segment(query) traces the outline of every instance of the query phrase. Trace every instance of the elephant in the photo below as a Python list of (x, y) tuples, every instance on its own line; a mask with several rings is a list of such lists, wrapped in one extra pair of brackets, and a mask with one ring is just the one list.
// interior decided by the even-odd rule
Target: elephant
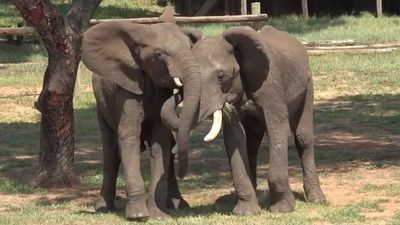
[[(303, 185), (307, 201), (313, 202), (325, 202), (325, 197), (320, 186), (314, 156), (313, 123), (313, 83), (310, 71), (307, 51), (300, 42), (286, 33), (267, 25), (258, 32), (249, 27), (231, 27), (225, 30), (222, 35), (208, 38), (199, 41), (193, 46), (192, 50), (201, 67), (202, 82), (200, 106), (197, 121), (192, 128), (213, 114), (213, 123), (210, 131), (203, 140), (210, 141), (216, 137), (223, 125), (223, 137), (230, 165), (238, 200), (233, 212), (239, 215), (254, 215), (259, 213), (260, 209), (255, 191), (257, 186), (256, 181), (257, 156), (263, 136), (267, 134), (269, 145), (269, 168), (267, 177), (270, 193), (269, 209), (273, 212), (291, 212), (295, 205), (295, 199), (289, 185), (288, 170), (288, 139), (293, 132), (303, 171)], [(182, 100), (182, 96), (173, 96), (164, 103), (161, 113), (162, 120), (171, 129), (176, 130), (180, 120), (173, 112), (176, 105)]]
[[(181, 31), (174, 21), (174, 10), (166, 8), (161, 18), (165, 22), (151, 25), (136, 24), (118, 21), (101, 23), (89, 29), (84, 35), (82, 41), (82, 60), (88, 69), (94, 73), (92, 81), (97, 107), (98, 120), (102, 138), (103, 150), (103, 180), (100, 197), (95, 204), (95, 211), (110, 211), (114, 209), (114, 203), (116, 192), (116, 180), (120, 163), (122, 163), (127, 201), (125, 212), (125, 218), (133, 220), (143, 220), (149, 218), (159, 218), (167, 216), (168, 207), (181, 208), (189, 207), (187, 202), (182, 198), (178, 188), (173, 165), (174, 156), (170, 151), (175, 144), (175, 140), (171, 132), (163, 124), (160, 117), (160, 112), (163, 102), (171, 96), (174, 88), (180, 88), (185, 95), (185, 106), (182, 110), (182, 117), (177, 136), (179, 171), (180, 176), (184, 176), (187, 165), (187, 151), (190, 128), (199, 106), (200, 96), (200, 68), (191, 51), (193, 43), (199, 33), (188, 31)], [(151, 184), (147, 200), (145, 188), (140, 169), (140, 152), (145, 148), (145, 141), (149, 144), (151, 151)]]

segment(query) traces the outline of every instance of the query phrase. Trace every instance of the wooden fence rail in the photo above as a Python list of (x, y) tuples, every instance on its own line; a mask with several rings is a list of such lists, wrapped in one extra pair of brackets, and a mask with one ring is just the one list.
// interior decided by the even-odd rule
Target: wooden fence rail
[[(256, 29), (260, 29), (260, 23), (267, 20), (268, 17), (267, 14), (261, 14), (259, 15), (246, 15), (224, 16), (210, 16), (188, 17), (175, 17), (176, 21), (181, 24), (204, 23), (225, 23), (242, 22), (246, 22), (250, 23)], [(118, 19), (92, 19), (90, 22), (91, 26), (102, 22), (111, 21), (125, 21), (135, 23), (148, 24), (161, 23), (162, 21), (157, 17), (150, 18), (140, 18)], [(0, 28), (0, 35), (31, 35), (36, 33), (34, 29), (29, 27), (21, 27), (19, 28)]]

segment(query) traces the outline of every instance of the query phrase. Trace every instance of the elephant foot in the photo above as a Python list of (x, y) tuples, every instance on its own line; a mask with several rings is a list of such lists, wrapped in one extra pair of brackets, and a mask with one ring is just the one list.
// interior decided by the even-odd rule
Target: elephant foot
[(165, 218), (169, 217), (169, 215), (165, 209), (161, 210), (160, 208), (156, 207), (149, 207), (149, 212), (151, 220), (152, 219), (161, 220)]
[(149, 197), (147, 202), (147, 206), (149, 211), (150, 217), (152, 219), (160, 220), (169, 216), (168, 213), (168, 209), (166, 206), (165, 200), (158, 200), (160, 201), (154, 200), (154, 198), (153, 197)]
[(238, 201), (233, 211), (234, 214), (237, 215), (243, 216), (256, 215), (260, 214), (261, 210), (257, 199), (248, 201), (238, 200)]
[(326, 202), (326, 198), (320, 187), (318, 185), (318, 187), (307, 189), (305, 188), (306, 192), (305, 190), (306, 195), (306, 199), (308, 202), (317, 203), (324, 203)]
[(149, 212), (145, 203), (145, 201), (141, 201), (133, 202), (128, 201), (126, 207), (125, 211), (125, 215), (126, 219), (136, 221), (143, 221), (147, 220), (149, 216)]
[(102, 213), (106, 213), (111, 212), (115, 210), (114, 204), (112, 203), (107, 204), (107, 203), (103, 197), (100, 197), (95, 203), (94, 207), (96, 212)]
[(294, 196), (292, 192), (288, 193), (282, 194), (276, 194), (280, 197), (274, 197), (272, 193), (271, 194), (271, 198), (270, 211), (273, 213), (288, 213), (293, 211), (295, 206), (295, 200)]
[(174, 197), (170, 199), (169, 200), (167, 206), (169, 209), (180, 210), (186, 210), (190, 209), (190, 206), (187, 201), (182, 198), (183, 197)]

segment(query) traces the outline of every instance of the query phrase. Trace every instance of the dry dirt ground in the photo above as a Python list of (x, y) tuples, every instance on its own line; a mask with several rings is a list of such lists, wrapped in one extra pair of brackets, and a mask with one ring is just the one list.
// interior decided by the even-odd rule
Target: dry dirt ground
[[(343, 206), (361, 201), (378, 201), (379, 207), (375, 210), (366, 210), (361, 213), (368, 218), (380, 218), (383, 225), (400, 210), (400, 188), (400, 178), (399, 163), (393, 163), (393, 159), (400, 159), (400, 135), (382, 132), (377, 136), (372, 135), (375, 127), (360, 127), (349, 130), (352, 125), (348, 123), (348, 127), (338, 127), (328, 123), (315, 124), (315, 148), (317, 152), (317, 159), (322, 189), (326, 195), (329, 204), (333, 206)], [(44, 192), (40, 191), (30, 194), (17, 195), (13, 194), (0, 194), (0, 215), (10, 213), (10, 204), (19, 207), (35, 201), (46, 203), (62, 202), (66, 199), (87, 205), (91, 205), (99, 194), (99, 189), (80, 184), (68, 189), (55, 189)], [(212, 186), (206, 200), (202, 199), (196, 188), (185, 188), (184, 196), (191, 205), (208, 203), (212, 204), (222, 196), (228, 195), (233, 191), (233, 187), (229, 179), (225, 179), (220, 186)], [(83, 143), (77, 143), (76, 150), (76, 163), (83, 162), (100, 166), (99, 154), (100, 144), (90, 145)], [(37, 165), (26, 169), (12, 168), (0, 172), (0, 178), (9, 177), (17, 178), (33, 184), (37, 169)], [(195, 166), (203, 163), (202, 167), (206, 167), (210, 173), (224, 173), (229, 178), (229, 168), (226, 163), (218, 164), (207, 164), (207, 160), (195, 151), (190, 160)], [(297, 193), (299, 200), (302, 200), (302, 188), (301, 169), (298, 163), (291, 163), (289, 170), (291, 188)], [(259, 189), (265, 191), (258, 194), (261, 200), (266, 198), (265, 190), (268, 190), (265, 179), (267, 164), (262, 162), (258, 169), (259, 179)], [(39, 93), (38, 88), (26, 89), (14, 89), (0, 88), (1, 97), (7, 97), (23, 93), (35, 95)], [(37, 155), (13, 155), (0, 157), (0, 165), (12, 160), (37, 162)], [(0, 105), (1, 108), (6, 107), (14, 111), (20, 111), (27, 114), (36, 113), (32, 107), (14, 105)], [(198, 176), (193, 169), (185, 179), (189, 180), (194, 179)], [(198, 129), (203, 133), (208, 129), (209, 123)], [(292, 146), (289, 152), (296, 157)], [(123, 196), (123, 190), (119, 189), (119, 196)], [(265, 157), (267, 153), (262, 153), (260, 157)], [(262, 151), (266, 152), (265, 142)], [(215, 143), (222, 144), (220, 139)], [(85, 173), (77, 175), (84, 177)]]

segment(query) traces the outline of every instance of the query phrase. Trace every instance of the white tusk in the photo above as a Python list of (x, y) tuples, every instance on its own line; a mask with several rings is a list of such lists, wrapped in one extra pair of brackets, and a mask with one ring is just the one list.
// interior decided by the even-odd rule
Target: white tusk
[(218, 134), (221, 128), (222, 122), (222, 110), (218, 110), (213, 113), (213, 123), (210, 132), (204, 137), (204, 141), (207, 142), (214, 140)]
[(176, 86), (181, 87), (183, 86), (179, 78), (175, 77), (173, 79), (176, 85)]
[(173, 91), (173, 95), (177, 95), (175, 94), (179, 93), (179, 89), (174, 88)]
[(183, 102), (184, 101), (180, 102), (177, 106), (177, 108), (183, 108)]

